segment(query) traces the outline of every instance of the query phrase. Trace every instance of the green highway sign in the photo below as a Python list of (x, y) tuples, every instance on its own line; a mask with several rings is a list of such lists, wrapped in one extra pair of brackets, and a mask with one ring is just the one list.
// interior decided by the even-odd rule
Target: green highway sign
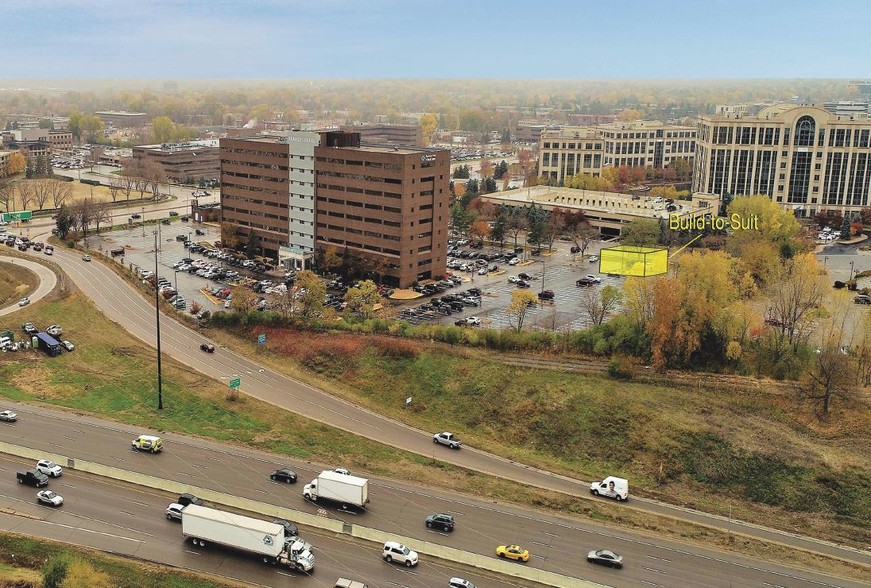
[(23, 220), (32, 220), (32, 211), (14, 211), (12, 212), (4, 213), (0, 213), (0, 218), (5, 222), (11, 222)]
[(230, 388), (238, 389), (240, 386), (241, 382), (241, 378), (235, 378), (231, 380), (230, 380), (229, 384)]

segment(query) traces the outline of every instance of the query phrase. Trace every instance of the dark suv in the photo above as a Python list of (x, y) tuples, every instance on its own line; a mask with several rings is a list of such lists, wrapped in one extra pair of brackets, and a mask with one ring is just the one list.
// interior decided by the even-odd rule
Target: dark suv
[(427, 528), (435, 528), (433, 527), (441, 528), (445, 531), (453, 531), (455, 522), (452, 515), (443, 513), (430, 515), (426, 519), (426, 524)]
[(198, 497), (192, 494), (188, 493), (184, 493), (179, 496), (177, 503), (187, 507), (190, 503), (198, 506), (204, 506), (204, 502)]
[(49, 482), (48, 476), (34, 469), (17, 473), (17, 478), (19, 483), (39, 487), (47, 486)]
[(544, 290), (538, 294), (538, 298), (542, 300), (553, 300), (555, 296), (554, 292), (551, 290)]

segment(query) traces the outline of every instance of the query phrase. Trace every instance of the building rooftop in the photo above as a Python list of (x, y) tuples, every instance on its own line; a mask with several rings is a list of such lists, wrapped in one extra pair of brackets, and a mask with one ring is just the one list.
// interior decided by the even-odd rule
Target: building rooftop
[(200, 149), (206, 147), (215, 148), (219, 147), (219, 139), (209, 139), (207, 140), (198, 140), (175, 144), (166, 143), (162, 144), (145, 145), (137, 146), (138, 149), (145, 149), (159, 151), (182, 151)]

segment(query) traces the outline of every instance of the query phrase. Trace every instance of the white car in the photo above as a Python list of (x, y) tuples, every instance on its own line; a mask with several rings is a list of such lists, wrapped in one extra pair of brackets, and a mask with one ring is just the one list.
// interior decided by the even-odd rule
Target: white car
[(587, 279), (595, 283), (601, 283), (602, 279), (597, 276), (593, 275), (587, 275), (586, 278)]
[(63, 497), (50, 490), (43, 490), (37, 493), (37, 498), (39, 503), (45, 504), (56, 507), (63, 504)]
[(351, 473), (348, 469), (344, 468), (337, 468), (333, 470), (336, 473), (344, 475), (351, 475)]
[(50, 335), (55, 336), (55, 337), (61, 334), (62, 332), (62, 327), (58, 325), (49, 325), (51, 326), (47, 327), (45, 331)]
[(488, 272), (487, 268), (481, 268), (483, 269), (479, 269), (477, 273), (480, 276), (484, 276), (488, 274)]
[(507, 280), (511, 283), (516, 283), (521, 280), (516, 276), (509, 276)]
[(416, 566), (418, 563), (418, 554), (400, 543), (389, 541), (384, 544), (382, 555), (383, 559), (389, 563), (394, 561), (401, 564), (404, 564), (408, 567)]
[(30, 300), (29, 297), (25, 297), (21, 299), (18, 304), (21, 307), (30, 304)]
[(588, 259), (589, 262), (595, 262), (599, 260), (599, 256), (595, 255), (591, 255)]
[(0, 421), (9, 422), (17, 422), (17, 414), (9, 410), (4, 411), (0, 412)]
[(37, 462), (36, 469), (40, 472), (52, 477), (60, 477), (63, 472), (61, 466), (49, 460), (40, 460)]
[(75, 348), (74, 344), (67, 340), (62, 340), (61, 344), (67, 352), (72, 352)]
[(508, 261), (508, 265), (509, 265), (513, 266), (518, 264), (520, 260), (516, 256)]
[(466, 319), (467, 323), (467, 324), (475, 326), (480, 326), (481, 324), (479, 317), (475, 316), (471, 316)]

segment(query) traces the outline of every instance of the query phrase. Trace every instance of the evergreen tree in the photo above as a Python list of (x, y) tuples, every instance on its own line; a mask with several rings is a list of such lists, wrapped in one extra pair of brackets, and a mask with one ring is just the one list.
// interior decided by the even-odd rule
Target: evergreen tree
[(841, 238), (847, 240), (851, 237), (851, 224), (849, 216), (845, 216), (843, 219), (841, 228), (840, 233)]
[(490, 239), (499, 243), (500, 244), (500, 248), (504, 246), (505, 234), (508, 221), (508, 215), (505, 211), (500, 211), (496, 218), (490, 231)]

